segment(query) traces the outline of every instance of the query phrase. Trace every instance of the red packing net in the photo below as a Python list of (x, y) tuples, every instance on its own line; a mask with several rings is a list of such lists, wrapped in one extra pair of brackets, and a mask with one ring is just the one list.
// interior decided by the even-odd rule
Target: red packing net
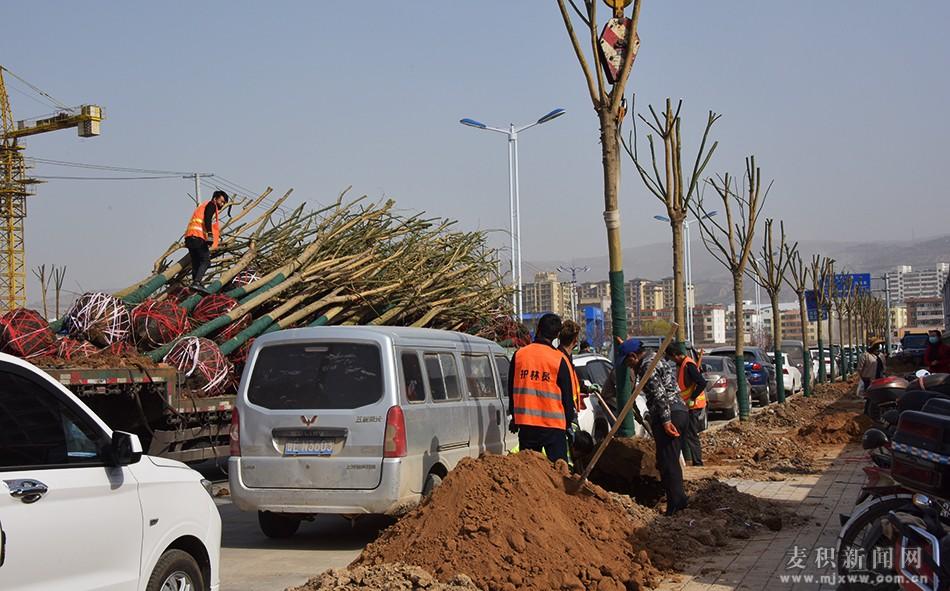
[(261, 278), (254, 269), (245, 269), (238, 273), (231, 281), (229, 288), (240, 287), (248, 285)]
[(229, 359), (235, 367), (235, 373), (242, 369), (247, 360), (250, 349), (255, 339), (251, 338), (228, 356)]
[(145, 350), (156, 349), (173, 341), (190, 330), (190, 325), (187, 312), (174, 301), (170, 300), (147, 300), (134, 308), (131, 315), (133, 337), (137, 346)]
[(0, 317), (0, 325), (2, 329), (0, 336), (0, 351), (23, 358), (29, 358), (52, 354), (55, 350), (56, 342), (55, 336), (48, 323), (38, 312), (23, 308), (19, 308), (10, 311)]
[(246, 314), (227, 326), (214, 337), (215, 342), (222, 344), (235, 336), (250, 325), (252, 321), (250, 314)]
[(138, 352), (135, 346), (131, 343), (127, 341), (121, 341), (112, 344), (108, 347), (101, 350), (100, 353), (107, 355), (119, 357), (130, 357), (137, 356)]
[(200, 302), (194, 308), (191, 315), (198, 325), (203, 324), (230, 312), (233, 309), (238, 306), (237, 300), (228, 296), (221, 294), (213, 294), (203, 297)]
[(98, 348), (88, 342), (68, 337), (62, 337), (57, 344), (56, 355), (61, 358), (67, 360), (75, 360), (84, 359), (99, 352)]
[(198, 337), (183, 337), (174, 344), (162, 361), (175, 367), (186, 376), (186, 386), (202, 396), (210, 396), (222, 393), (226, 390), (233, 371), (231, 363), (221, 352), (217, 345), (211, 340)]

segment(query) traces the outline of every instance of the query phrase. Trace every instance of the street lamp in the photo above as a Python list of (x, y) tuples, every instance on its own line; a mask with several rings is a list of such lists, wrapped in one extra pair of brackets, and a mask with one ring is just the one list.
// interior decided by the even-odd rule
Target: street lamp
[(576, 278), (577, 272), (590, 272), (590, 266), (585, 266), (581, 267), (577, 266), (558, 266), (557, 271), (564, 273), (571, 272), (571, 287), (570, 300), (572, 320), (578, 323), (578, 315), (577, 306), (578, 302), (576, 284), (577, 286)]
[(519, 320), (523, 320), (522, 281), (523, 283), (520, 232), (520, 211), (518, 151), (517, 144), (518, 134), (537, 125), (543, 124), (563, 115), (566, 111), (562, 107), (551, 111), (532, 123), (517, 127), (511, 123), (507, 129), (492, 127), (471, 118), (464, 118), (460, 120), (461, 124), (478, 129), (497, 132), (507, 135), (508, 139), (510, 217), (511, 254), (511, 264), (512, 282), (515, 289), (512, 298), (514, 312)]
[[(687, 338), (692, 344), (694, 342), (693, 319), (693, 303), (691, 302), (690, 295), (693, 289), (690, 238), (689, 228), (691, 224), (700, 220), (694, 218), (693, 220), (683, 220), (685, 249), (685, 255), (686, 292), (685, 296), (686, 310)], [(668, 223), (671, 221), (668, 217), (660, 215), (654, 215), (654, 219)], [(702, 216), (702, 219), (707, 219), (717, 215), (718, 211), (714, 210)]]

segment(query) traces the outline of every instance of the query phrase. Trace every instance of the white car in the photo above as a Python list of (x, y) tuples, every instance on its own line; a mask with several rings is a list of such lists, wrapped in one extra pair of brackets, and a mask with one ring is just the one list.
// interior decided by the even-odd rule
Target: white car
[[(787, 354), (782, 352), (782, 359), (783, 383), (786, 395), (794, 394), (800, 391), (803, 387), (802, 375), (800, 370), (795, 365), (791, 363)], [(774, 353), (769, 352), (768, 357), (774, 362)]]
[(150, 591), (218, 591), (221, 519), (202, 476), (178, 461), (143, 455), (137, 435), (112, 430), (76, 396), (35, 366), (9, 355), (0, 354), (0, 589), (7, 591), (125, 590)]
[[(581, 407), (577, 412), (577, 418), (579, 427), (591, 435), (595, 442), (600, 442), (606, 435), (614, 423), (609, 410), (603, 408), (595, 395), (581, 394)], [(598, 354), (584, 353), (573, 356), (573, 363), (579, 380), (588, 385), (596, 385), (602, 389), (613, 369), (613, 363), (606, 357)], [(636, 402), (642, 417), (647, 414), (647, 410), (644, 397), (640, 396)], [(635, 424), (635, 436), (644, 436), (644, 431), (641, 425)]]

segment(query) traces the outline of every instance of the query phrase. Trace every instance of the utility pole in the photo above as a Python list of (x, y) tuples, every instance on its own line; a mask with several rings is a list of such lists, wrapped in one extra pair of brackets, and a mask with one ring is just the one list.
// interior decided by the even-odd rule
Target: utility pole
[(580, 267), (576, 266), (558, 266), (557, 270), (564, 273), (571, 272), (571, 310), (572, 320), (578, 323), (576, 280), (577, 271), (584, 272), (589, 272), (590, 268), (587, 266)]
[(885, 284), (884, 293), (885, 291), (886, 321), (885, 319), (886, 324), (885, 345), (887, 349), (886, 353), (887, 357), (891, 355), (891, 305), (890, 298), (889, 279), (886, 273), (883, 277)]
[(190, 175), (186, 175), (181, 177), (186, 179), (190, 178), (194, 178), (195, 190), (195, 195), (196, 203), (199, 204), (201, 203), (201, 196), (200, 179), (204, 177), (210, 178), (215, 175), (212, 173), (200, 173), (196, 172)]

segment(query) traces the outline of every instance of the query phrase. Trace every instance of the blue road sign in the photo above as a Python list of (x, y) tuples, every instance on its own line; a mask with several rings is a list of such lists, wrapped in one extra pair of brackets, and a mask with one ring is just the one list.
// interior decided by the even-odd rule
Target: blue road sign
[[(814, 290), (805, 290), (805, 298), (808, 321), (811, 322), (818, 322), (818, 313), (816, 300)], [(826, 308), (825, 310), (822, 310), (822, 320), (828, 320), (828, 312)]]
[(845, 295), (848, 291), (850, 278), (850, 286), (859, 293), (863, 292), (868, 294), (871, 290), (871, 277), (868, 272), (863, 274), (839, 274), (835, 275), (835, 295)]

